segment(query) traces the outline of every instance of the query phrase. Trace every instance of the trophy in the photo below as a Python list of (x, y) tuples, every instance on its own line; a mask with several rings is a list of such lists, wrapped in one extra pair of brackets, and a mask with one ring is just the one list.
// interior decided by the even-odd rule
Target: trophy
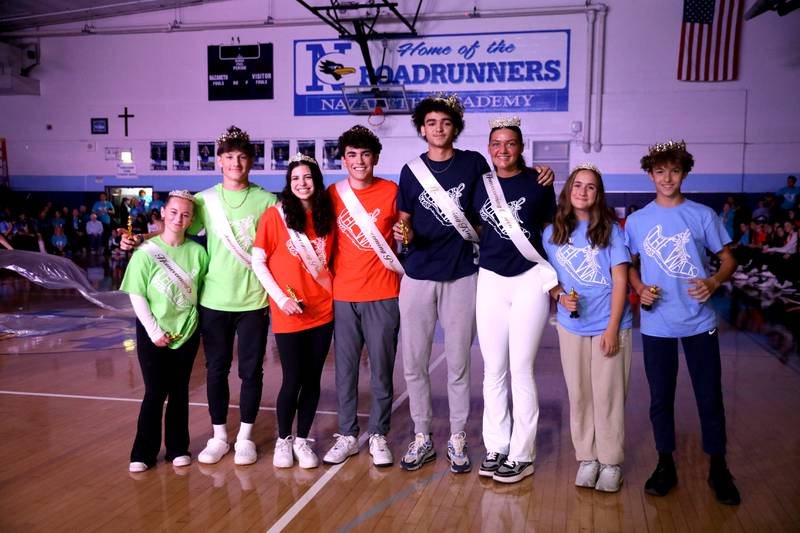
[[(577, 309), (576, 310), (571, 312), (570, 314), (570, 318), (579, 318), (579, 313)], [(569, 295), (571, 297), (577, 297), (577, 294), (573, 286), (570, 290)]]
[(402, 240), (401, 244), (400, 253), (404, 255), (408, 253), (408, 243), (409, 245), (408, 236), (408, 228), (406, 224), (402, 219), (399, 222), (401, 228), (402, 234)]
[(132, 238), (133, 234), (133, 220), (131, 216), (128, 216), (127, 225), (127, 230), (126, 230), (128, 238)]
[[(652, 285), (647, 289), (650, 293), (655, 295), (659, 293), (660, 288), (654, 285)], [(640, 309), (647, 311), (651, 311), (653, 306), (653, 304), (642, 304)]]
[(289, 296), (300, 308), (302, 311), (305, 307), (305, 305), (301, 299), (299, 299), (295, 291), (292, 287), (287, 285), (287, 292)]

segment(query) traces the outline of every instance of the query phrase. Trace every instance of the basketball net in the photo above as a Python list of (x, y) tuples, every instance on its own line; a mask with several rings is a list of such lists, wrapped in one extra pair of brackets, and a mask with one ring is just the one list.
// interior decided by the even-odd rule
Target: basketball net
[(381, 106), (377, 105), (372, 113), (368, 118), (368, 123), (375, 127), (382, 125), (386, 118), (386, 116)]

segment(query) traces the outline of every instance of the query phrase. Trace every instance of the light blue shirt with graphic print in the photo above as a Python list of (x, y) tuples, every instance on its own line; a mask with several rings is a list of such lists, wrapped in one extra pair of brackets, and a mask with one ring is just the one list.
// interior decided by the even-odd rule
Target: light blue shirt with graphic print
[[(551, 265), (556, 269), (559, 281), (568, 293), (572, 287), (579, 294), (579, 317), (570, 319), (570, 312), (560, 305), (557, 306), (557, 318), (560, 325), (574, 334), (584, 336), (594, 336), (602, 334), (607, 328), (611, 312), (612, 280), (611, 269), (617, 265), (630, 262), (630, 255), (626, 246), (624, 234), (617, 224), (613, 226), (609, 246), (602, 248), (592, 247), (587, 237), (588, 221), (579, 221), (568, 242), (563, 245), (557, 245), (551, 242), (553, 226), (548, 226), (543, 232), (543, 243)], [(632, 328), (632, 317), (630, 308), (626, 298), (623, 314), (620, 324), (620, 330)]]
[(701, 303), (688, 294), (691, 278), (707, 278), (706, 249), (717, 255), (731, 240), (717, 215), (707, 206), (686, 199), (676, 207), (663, 207), (653, 202), (629, 216), (626, 222), (625, 230), (631, 254), (638, 254), (640, 259), (640, 276), (645, 285), (658, 285), (661, 298), (654, 304), (651, 311), (641, 310), (641, 333), (651, 336), (677, 338), (690, 336), (713, 330), (717, 324), (716, 315), (709, 302)]

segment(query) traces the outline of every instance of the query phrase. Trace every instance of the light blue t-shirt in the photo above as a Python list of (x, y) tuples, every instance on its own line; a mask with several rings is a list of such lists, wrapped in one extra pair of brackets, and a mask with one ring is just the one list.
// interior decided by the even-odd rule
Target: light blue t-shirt
[(716, 315), (709, 302), (701, 303), (688, 294), (691, 279), (708, 277), (706, 262), (706, 249), (716, 254), (720, 252), (731, 240), (717, 215), (707, 206), (686, 199), (676, 207), (663, 207), (653, 202), (631, 215), (626, 222), (625, 230), (631, 255), (639, 254), (641, 279), (645, 284), (659, 286), (661, 299), (654, 304), (651, 311), (641, 311), (641, 330), (643, 334), (659, 337), (677, 338), (690, 336), (712, 330), (717, 324)]
[(783, 200), (780, 206), (781, 209), (786, 210), (792, 209), (796, 206), (798, 198), (800, 195), (800, 187), (796, 186), (792, 187), (787, 186), (780, 189), (775, 193), (777, 197), (782, 197)]
[(113, 204), (109, 201), (103, 201), (99, 200), (94, 203), (92, 208), (92, 212), (96, 214), (98, 219), (102, 223), (107, 225), (110, 224), (110, 216), (108, 212), (109, 209), (113, 209)]
[[(551, 242), (553, 226), (548, 226), (544, 231), (542, 239), (550, 263), (556, 270), (559, 281), (568, 293), (573, 287), (579, 296), (578, 312), (580, 317), (570, 319), (570, 312), (560, 305), (557, 306), (557, 317), (560, 325), (574, 334), (584, 336), (593, 336), (601, 334), (607, 329), (611, 311), (612, 282), (611, 269), (617, 265), (630, 262), (630, 255), (626, 246), (624, 234), (617, 224), (613, 226), (609, 246), (604, 248), (592, 247), (587, 237), (588, 222), (579, 221), (568, 242), (563, 245), (557, 245)], [(632, 317), (630, 308), (626, 298), (620, 329), (627, 329), (632, 327)]]

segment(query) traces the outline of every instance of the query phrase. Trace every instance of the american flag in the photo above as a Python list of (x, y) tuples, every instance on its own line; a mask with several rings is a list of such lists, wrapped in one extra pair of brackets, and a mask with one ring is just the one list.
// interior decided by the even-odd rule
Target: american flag
[(743, 0), (684, 0), (683, 19), (681, 34), (677, 79), (687, 81), (728, 81), (737, 79), (738, 67), (739, 33), (742, 21)]

